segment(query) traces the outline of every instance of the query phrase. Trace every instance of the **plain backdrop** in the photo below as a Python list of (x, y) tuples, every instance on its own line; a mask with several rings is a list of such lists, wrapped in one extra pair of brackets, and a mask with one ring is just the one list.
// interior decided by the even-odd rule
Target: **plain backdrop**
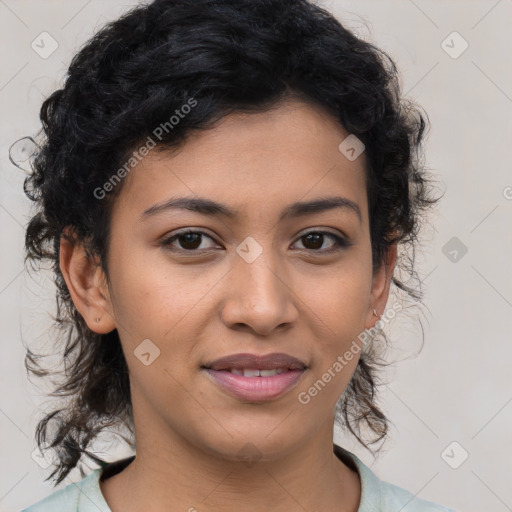
[[(389, 439), (378, 459), (337, 430), (335, 441), (352, 450), (382, 478), (412, 491), (417, 496), (467, 511), (512, 511), (512, 460), (511, 453), (512, 395), (511, 376), (512, 250), (512, 180), (511, 169), (512, 57), (512, 1), (341, 0), (320, 3), (360, 36), (375, 43), (393, 57), (401, 72), (403, 92), (426, 108), (431, 125), (426, 144), (426, 163), (436, 176), (445, 195), (427, 227), (418, 263), (425, 294), (422, 319), (425, 343), (421, 353), (422, 329), (415, 315), (400, 316), (389, 328), (395, 359), (404, 359), (388, 369), (387, 384), (381, 387), (381, 403), (392, 424)], [(43, 479), (50, 474), (33, 460), (35, 424), (52, 404), (45, 396), (45, 389), (28, 382), (23, 364), (24, 344), (50, 344), (55, 294), (50, 273), (29, 277), (23, 266), (24, 230), (30, 214), (30, 203), (23, 192), (24, 173), (8, 162), (8, 147), (19, 138), (36, 133), (40, 128), (38, 113), (43, 98), (59, 87), (74, 52), (100, 27), (136, 3), (128, 0), (74, 0), (58, 1), (0, 0), (0, 145), (0, 335), (2, 356), (0, 360), (1, 397), (0, 406), (0, 511), (18, 511), (51, 493), (55, 488)], [(111, 460), (127, 455), (126, 446), (106, 440), (102, 454)], [(45, 33), (49, 53), (53, 39), (58, 46), (49, 57), (32, 49)], [(81, 478), (77, 472), (58, 487)]]

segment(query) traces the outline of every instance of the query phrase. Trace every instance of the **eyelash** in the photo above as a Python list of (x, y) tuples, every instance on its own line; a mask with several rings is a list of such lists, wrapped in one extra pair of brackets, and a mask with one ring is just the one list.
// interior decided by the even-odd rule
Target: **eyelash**
[[(352, 245), (345, 239), (328, 231), (310, 230), (300, 236), (297, 240), (299, 240), (304, 237), (311, 234), (317, 234), (326, 235), (334, 240), (335, 242), (334, 246), (329, 249), (325, 250), (303, 249), (309, 252), (323, 254), (328, 254), (340, 251)], [(187, 229), (162, 240), (161, 245), (164, 247), (168, 247), (173, 241), (186, 234), (194, 234), (203, 235), (213, 240), (211, 236), (204, 232), (199, 230)], [(181, 251), (191, 253), (199, 253), (203, 250), (193, 249), (195, 250), (190, 250), (178, 248), (179, 249), (170, 249), (176, 251)]]

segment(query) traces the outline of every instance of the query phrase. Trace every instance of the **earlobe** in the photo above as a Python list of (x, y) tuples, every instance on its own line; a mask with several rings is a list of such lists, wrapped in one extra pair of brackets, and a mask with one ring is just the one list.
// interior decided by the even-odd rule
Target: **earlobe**
[(388, 300), (391, 282), (395, 267), (397, 258), (397, 243), (390, 246), (379, 269), (374, 273), (372, 285), (371, 297), (366, 319), (367, 328), (373, 327), (382, 316)]
[(65, 233), (61, 237), (60, 242), (59, 265), (74, 304), (91, 330), (101, 334), (108, 333), (117, 327), (113, 317), (112, 308), (104, 274), (97, 261), (92, 261), (81, 244), (77, 242), (70, 230), (66, 228)]

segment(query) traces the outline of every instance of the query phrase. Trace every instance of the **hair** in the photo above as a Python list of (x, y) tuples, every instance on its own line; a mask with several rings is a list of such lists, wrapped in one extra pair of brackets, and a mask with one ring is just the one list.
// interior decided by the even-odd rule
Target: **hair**
[[(25, 365), (28, 372), (41, 377), (62, 375), (50, 396), (68, 398), (64, 407), (53, 410), (37, 423), (36, 442), (57, 454), (51, 476), (59, 484), (85, 455), (98, 463), (106, 462), (86, 448), (109, 426), (124, 426), (134, 433), (128, 369), (117, 330), (101, 335), (90, 330), (73, 303), (59, 267), (59, 250), (61, 237), (81, 244), (108, 276), (107, 260), (112, 206), (122, 188), (122, 181), (100, 200), (95, 192), (111, 179), (137, 148), (155, 134), (155, 128), (163, 125), (157, 147), (168, 151), (181, 145), (193, 130), (208, 130), (225, 116), (235, 112), (262, 112), (292, 97), (325, 109), (348, 131), (364, 143), (373, 269), (380, 267), (393, 243), (401, 248), (391, 283), (414, 302), (422, 298), (421, 287), (408, 285), (402, 274), (415, 283), (418, 279), (413, 256), (425, 211), (438, 200), (431, 195), (431, 181), (423, 164), (422, 146), (428, 116), (412, 101), (402, 97), (399, 73), (392, 59), (382, 50), (356, 36), (323, 8), (306, 0), (159, 0), (137, 7), (103, 27), (73, 57), (63, 85), (43, 102), (40, 112), (42, 128), (29, 175), (25, 178), (24, 191), (37, 207), (27, 226), (25, 242), (25, 265), (50, 261), (57, 290), (55, 323), (63, 370), (44, 369), (38, 360), (42, 357), (27, 349)], [(372, 448), (388, 434), (388, 420), (376, 403), (378, 365), (384, 362), (376, 343), (362, 353), (352, 378), (337, 405), (335, 419), (365, 447)], [(193, 98), (197, 104), (170, 127), (168, 119)]]

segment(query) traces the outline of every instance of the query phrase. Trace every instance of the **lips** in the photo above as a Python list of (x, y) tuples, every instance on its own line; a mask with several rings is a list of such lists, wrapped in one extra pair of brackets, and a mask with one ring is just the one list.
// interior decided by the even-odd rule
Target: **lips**
[(241, 353), (227, 356), (206, 364), (202, 367), (209, 369), (219, 371), (229, 371), (234, 370), (243, 371), (248, 369), (267, 370), (303, 370), (308, 367), (304, 362), (294, 357), (284, 353), (273, 353), (265, 355), (260, 355), (248, 353)]
[(242, 401), (259, 402), (277, 399), (295, 387), (301, 379), (307, 367), (303, 361), (289, 355), (281, 353), (275, 353), (262, 356), (248, 353), (229, 355), (209, 363), (202, 368), (211, 380), (232, 396)]

